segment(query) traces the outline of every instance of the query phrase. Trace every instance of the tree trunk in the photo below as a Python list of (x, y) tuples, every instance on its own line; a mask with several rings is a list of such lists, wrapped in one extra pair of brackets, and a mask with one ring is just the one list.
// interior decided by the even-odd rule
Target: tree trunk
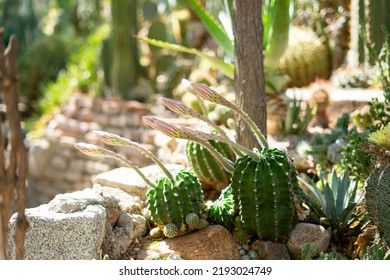
[(132, 36), (137, 33), (136, 20), (136, 0), (112, 0), (111, 8), (112, 18), (112, 61), (110, 77), (112, 90), (114, 94), (119, 94), (125, 97), (132, 98), (128, 94), (131, 87), (136, 84), (137, 68), (138, 63), (136, 39)]
[[(237, 105), (240, 109), (247, 113), (260, 129), (264, 136), (266, 136), (266, 102), (265, 87), (263, 65), (263, 27), (261, 17), (262, 0), (235, 0), (233, 3), (233, 26), (234, 30), (235, 58), (234, 62), (235, 68), (235, 77), (234, 79)], [(237, 124), (236, 128), (237, 138), (237, 142), (249, 148), (260, 147), (249, 127), (243, 121), (240, 117), (236, 117)]]

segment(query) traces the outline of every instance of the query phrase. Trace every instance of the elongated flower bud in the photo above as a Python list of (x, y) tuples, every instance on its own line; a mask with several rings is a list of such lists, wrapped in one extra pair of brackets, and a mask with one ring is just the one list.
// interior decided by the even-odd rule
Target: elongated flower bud
[(77, 143), (73, 146), (81, 152), (89, 156), (98, 157), (105, 157), (114, 159), (127, 166), (135, 170), (137, 173), (150, 187), (154, 188), (157, 186), (149, 180), (142, 172), (139, 167), (132, 162), (121, 155), (106, 149), (105, 148), (90, 144), (84, 143)]
[(254, 122), (250, 118), (246, 113), (241, 110), (235, 105), (227, 100), (219, 94), (205, 85), (197, 83), (190, 83), (196, 93), (202, 98), (204, 99), (231, 109), (242, 117), (242, 118), (249, 126), (256, 137), (258, 142), (262, 148), (268, 148), (268, 144), (264, 136)]
[(135, 142), (122, 137), (112, 133), (110, 133), (103, 131), (93, 131), (93, 135), (94, 133), (100, 141), (108, 145), (121, 146), (129, 147), (137, 149), (147, 157), (151, 159), (154, 163), (158, 165), (167, 176), (170, 180), (174, 180), (172, 175), (164, 165), (155, 155), (145, 148), (139, 144)]
[(229, 172), (233, 172), (233, 163), (229, 160), (225, 158), (213, 147), (205, 140), (201, 138), (196, 136), (196, 133), (193, 133), (188, 129), (184, 127), (177, 127), (159, 119), (152, 117), (144, 117), (144, 122), (153, 128), (158, 130), (170, 137), (183, 139), (190, 140), (197, 142), (201, 144), (206, 148), (218, 159), (225, 169)]
[(221, 135), (225, 137), (227, 137), (226, 133), (216, 124), (209, 119), (198, 112), (190, 108), (184, 104), (175, 100), (167, 98), (161, 98), (163, 104), (171, 110), (180, 115), (185, 116), (193, 117), (198, 119), (206, 123), (215, 129)]

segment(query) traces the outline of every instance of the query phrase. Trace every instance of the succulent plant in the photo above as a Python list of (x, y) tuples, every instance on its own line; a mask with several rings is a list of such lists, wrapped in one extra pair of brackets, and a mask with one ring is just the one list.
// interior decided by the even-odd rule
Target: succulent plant
[(389, 125), (369, 135), (369, 140), (372, 144), (371, 150), (377, 157), (378, 164), (375, 167), (366, 181), (366, 205), (369, 217), (372, 223), (379, 226), (380, 232), (387, 244), (390, 245), (390, 219), (388, 214), (390, 209), (390, 188), (389, 190), (390, 182), (390, 143), (388, 138), (390, 129), (390, 125)]
[(94, 131), (97, 138), (105, 144), (123, 146), (134, 148), (140, 151), (156, 163), (167, 176), (156, 179), (155, 182), (150, 181), (135, 164), (121, 155), (101, 147), (94, 145), (83, 143), (74, 144), (76, 148), (87, 155), (113, 158), (125, 165), (134, 169), (149, 186), (147, 193), (146, 212), (157, 226), (162, 229), (165, 236), (169, 238), (184, 234), (198, 228), (205, 228), (205, 223), (199, 217), (205, 207), (203, 194), (201, 188), (200, 182), (191, 172), (184, 170), (179, 171), (177, 174), (173, 174), (163, 165), (161, 161), (148, 150), (134, 142), (114, 134), (101, 131)]
[(347, 170), (343, 176), (339, 176), (334, 169), (330, 180), (326, 180), (324, 175), (320, 174), (320, 180), (317, 184), (311, 179), (306, 180), (299, 178), (302, 183), (308, 190), (308, 194), (304, 194), (304, 199), (310, 208), (316, 215), (321, 225), (325, 226), (326, 228), (331, 227), (333, 233), (332, 237), (336, 242), (344, 240), (344, 234), (354, 220), (354, 212), (358, 204), (362, 201), (363, 197), (358, 191), (358, 181), (354, 182), (349, 179), (349, 173)]
[(218, 199), (213, 202), (206, 210), (208, 213), (208, 218), (212, 223), (222, 225), (227, 228), (231, 230), (234, 226), (235, 216), (234, 202), (232, 194), (232, 190), (231, 185), (222, 190), (220, 195)]
[(287, 111), (284, 121), (281, 121), (281, 130), (283, 134), (297, 134), (297, 135), (305, 133), (311, 121), (315, 115), (317, 111), (317, 106), (310, 107), (309, 104), (306, 104), (305, 114), (302, 113), (302, 107), (303, 101), (299, 100), (294, 97), (293, 99), (288, 102)]
[[(146, 117), (146, 122), (152, 127), (161, 131), (171, 137), (181, 138), (198, 142), (204, 146), (228, 172), (232, 173), (231, 186), (234, 205), (246, 234), (250, 237), (257, 237), (261, 239), (269, 239), (273, 241), (286, 241), (290, 232), (298, 220), (298, 216), (303, 213), (301, 207), (302, 200), (295, 167), (284, 151), (269, 148), (266, 139), (248, 115), (240, 110), (233, 104), (211, 89), (201, 84), (193, 83), (191, 85), (196, 93), (203, 99), (229, 108), (239, 114), (242, 119), (248, 123), (262, 148), (260, 151), (256, 149), (251, 150), (234, 142), (224, 135), (215, 135), (202, 132), (183, 127), (174, 126), (153, 117)], [(221, 155), (207, 140), (213, 140), (226, 143), (241, 156), (235, 163)]]
[(279, 67), (281, 72), (290, 76), (291, 78), (291, 86), (296, 87), (301, 87), (306, 86), (314, 82), (316, 78), (322, 78), (327, 79), (330, 75), (329, 52), (327, 48), (320, 39), (312, 30), (308, 29), (293, 28), (291, 34), (288, 46), (280, 61)]

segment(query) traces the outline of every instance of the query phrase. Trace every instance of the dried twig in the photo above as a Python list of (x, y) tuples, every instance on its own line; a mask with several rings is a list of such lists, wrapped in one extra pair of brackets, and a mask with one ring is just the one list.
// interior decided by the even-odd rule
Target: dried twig
[[(20, 123), (21, 119), (18, 109), (18, 103), (16, 71), (16, 63), (18, 47), (18, 43), (15, 37), (11, 37), (8, 46), (4, 51), (4, 47), (0, 42), (0, 87), (7, 110), (6, 115), (8, 123), (9, 132), (9, 139), (7, 147), (4, 145), (2, 137), (7, 137), (8, 135), (1, 135), (0, 146), (0, 219), (1, 224), (0, 241), (0, 259), (7, 259), (6, 248), (9, 232), (8, 224), (14, 205), (13, 203), (16, 198), (16, 209), (18, 214), (17, 219), (15, 236), (16, 252), (16, 259), (22, 259), (24, 254), (24, 237), (28, 224), (25, 214), (26, 190), (26, 183), (28, 171), (27, 155), (27, 151), (24, 143), (24, 139)], [(3, 30), (0, 30), (0, 41), (3, 42)], [(14, 199), (14, 192), (16, 196)]]

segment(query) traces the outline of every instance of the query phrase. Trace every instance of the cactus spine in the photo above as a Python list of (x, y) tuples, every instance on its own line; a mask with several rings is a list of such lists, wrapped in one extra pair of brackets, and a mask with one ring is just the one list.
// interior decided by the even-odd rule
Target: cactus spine
[[(239, 158), (232, 168), (230, 164), (225, 164), (227, 171), (233, 173), (230, 186), (235, 207), (245, 231), (249, 236), (275, 241), (286, 241), (290, 232), (298, 220), (300, 206), (302, 202), (301, 191), (298, 184), (296, 169), (284, 151), (269, 148), (266, 140), (257, 127), (245, 112), (240, 111), (237, 107), (215, 92), (204, 85), (192, 83), (193, 90), (202, 98), (232, 109), (248, 123), (262, 148), (260, 152), (256, 149), (250, 150), (232, 142), (226, 137), (217, 137), (198, 131), (180, 128), (166, 124), (156, 125), (161, 121), (154, 120), (154, 127), (172, 137), (184, 138), (196, 141), (200, 139), (217, 139), (230, 145), (244, 155)], [(216, 155), (220, 155), (215, 149), (208, 147), (209, 151)], [(219, 162), (224, 163), (223, 157), (216, 157)]]
[(154, 183), (149, 180), (136, 165), (122, 156), (104, 148), (98, 146), (82, 143), (75, 144), (76, 148), (87, 155), (113, 158), (121, 162), (121, 163), (134, 169), (149, 186), (147, 193), (146, 210), (151, 219), (157, 226), (161, 228), (166, 236), (170, 238), (184, 234), (195, 229), (206, 227), (205, 221), (199, 217), (205, 207), (203, 194), (200, 183), (196, 177), (190, 172), (182, 170), (175, 174), (171, 174), (161, 162), (151, 152), (140, 145), (129, 140), (113, 134), (101, 131), (94, 131), (99, 140), (108, 145), (113, 145), (131, 147), (139, 150), (157, 164), (167, 176), (156, 179)]

